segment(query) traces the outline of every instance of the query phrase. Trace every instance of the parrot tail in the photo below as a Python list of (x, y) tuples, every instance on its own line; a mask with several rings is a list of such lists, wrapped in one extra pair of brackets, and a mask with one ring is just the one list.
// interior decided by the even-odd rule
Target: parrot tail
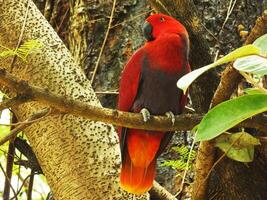
[(156, 169), (156, 157), (147, 167), (135, 166), (131, 160), (129, 155), (127, 151), (125, 153), (124, 161), (122, 164), (120, 176), (120, 187), (126, 191), (133, 194), (139, 195), (144, 193), (150, 190), (153, 184), (153, 181), (155, 177), (156, 172), (155, 167)]

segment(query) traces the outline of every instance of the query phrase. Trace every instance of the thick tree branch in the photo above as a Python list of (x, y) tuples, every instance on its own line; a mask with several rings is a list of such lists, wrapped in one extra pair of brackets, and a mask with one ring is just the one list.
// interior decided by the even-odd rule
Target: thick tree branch
[[(44, 89), (29, 85), (27, 82), (19, 80), (12, 75), (7, 72), (3, 69), (0, 69), (0, 84), (1, 84), (18, 93), (24, 97), (23, 99), (27, 99), (29, 101), (37, 101), (53, 108), (57, 110), (62, 113), (67, 113), (93, 120), (108, 123), (119, 126), (149, 130), (169, 131), (190, 130), (196, 125), (200, 122), (203, 116), (198, 114), (188, 114), (174, 116), (176, 120), (174, 125), (172, 125), (171, 120), (165, 116), (151, 116), (149, 122), (144, 123), (143, 119), (141, 114), (137, 113), (124, 112), (112, 109), (105, 108), (89, 105), (86, 103), (71, 99), (67, 97), (53, 94)], [(266, 119), (261, 121), (256, 121), (251, 119), (243, 122), (238, 126), (245, 127), (256, 127), (260, 130), (267, 133), (267, 128), (265, 127)]]
[(46, 90), (34, 86), (30, 86), (27, 82), (19, 80), (7, 72), (3, 69), (0, 69), (0, 84), (1, 84), (18, 93), (22, 94), (27, 99), (33, 101), (37, 101), (44, 104), (54, 108), (63, 113), (67, 113), (97, 121), (100, 121), (113, 124), (119, 126), (123, 126), (131, 128), (139, 128), (139, 129), (168, 131), (179, 130), (188, 130), (195, 126), (201, 119), (202, 116), (198, 115), (190, 115), (176, 116), (176, 122), (174, 126), (172, 126), (171, 120), (164, 116), (152, 116), (149, 123), (144, 123), (141, 114), (124, 112), (116, 110), (89, 105), (86, 103), (70, 99), (66, 97), (50, 93)]
[[(201, 142), (198, 154), (196, 165), (196, 177), (193, 188), (193, 199), (198, 200), (203, 200), (205, 199), (208, 182), (207, 176), (209, 172), (213, 165), (215, 157), (215, 149), (212, 141), (204, 141), (206, 142)], [(231, 63), (229, 64), (224, 71), (221, 78), (221, 81), (216, 91), (212, 101), (212, 106), (215, 106), (220, 103), (230, 98), (232, 94), (237, 87), (242, 78), (238, 71), (233, 68)], [(258, 18), (255, 25), (245, 43), (245, 44), (249, 44), (259, 37), (267, 32), (267, 13), (266, 10), (263, 14), (263, 16)]]

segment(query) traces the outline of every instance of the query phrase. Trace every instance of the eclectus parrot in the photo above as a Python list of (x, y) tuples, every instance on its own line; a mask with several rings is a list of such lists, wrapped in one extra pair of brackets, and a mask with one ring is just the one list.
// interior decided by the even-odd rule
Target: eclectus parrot
[[(190, 71), (190, 67), (188, 62), (189, 46), (188, 34), (184, 26), (172, 17), (161, 14), (155, 14), (148, 17), (143, 27), (144, 35), (147, 41), (144, 46), (137, 50), (127, 63), (121, 76), (119, 94), (118, 109), (122, 111), (133, 112), (142, 112), (145, 122), (149, 114), (156, 115), (160, 115), (169, 114), (173, 119), (174, 115), (180, 114), (185, 107), (187, 96), (183, 94), (181, 90), (177, 88), (176, 83), (178, 79)], [(119, 134), (122, 157), (122, 164), (120, 178), (120, 186), (125, 190), (134, 194), (141, 194), (148, 191), (152, 186), (156, 171), (156, 159), (162, 153), (172, 136), (171, 132), (150, 131), (120, 127)]]

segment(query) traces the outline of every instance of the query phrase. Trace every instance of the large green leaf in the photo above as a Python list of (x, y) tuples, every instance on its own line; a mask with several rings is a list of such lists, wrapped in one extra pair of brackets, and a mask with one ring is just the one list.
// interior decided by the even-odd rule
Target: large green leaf
[(254, 157), (254, 146), (256, 145), (260, 145), (260, 143), (258, 139), (245, 132), (241, 132), (237, 133), (228, 135), (222, 135), (217, 138), (215, 142), (215, 146), (219, 148), (224, 152), (225, 152), (228, 157), (234, 160), (242, 162), (252, 162)]
[(230, 62), (242, 57), (250, 55), (259, 55), (260, 53), (260, 49), (257, 47), (253, 45), (247, 45), (242, 47), (241, 47), (228, 54), (222, 58), (211, 64), (198, 69), (191, 72), (187, 74), (178, 80), (177, 85), (177, 87), (181, 89), (185, 92), (188, 88), (191, 83), (202, 74), (206, 71), (210, 69), (225, 63)]
[(218, 105), (209, 111), (204, 117), (201, 121), (198, 127), (196, 134), (196, 141), (210, 140), (216, 137), (246, 119), (252, 116), (262, 112), (267, 111), (267, 94), (252, 94), (250, 95), (245, 95), (222, 103)]

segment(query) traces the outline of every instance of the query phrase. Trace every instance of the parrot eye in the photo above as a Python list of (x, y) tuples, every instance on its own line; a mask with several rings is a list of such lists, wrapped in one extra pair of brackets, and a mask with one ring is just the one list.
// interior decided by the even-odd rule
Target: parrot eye
[(164, 16), (163, 18), (162, 16), (160, 19), (160, 22), (164, 22), (165, 20)]

